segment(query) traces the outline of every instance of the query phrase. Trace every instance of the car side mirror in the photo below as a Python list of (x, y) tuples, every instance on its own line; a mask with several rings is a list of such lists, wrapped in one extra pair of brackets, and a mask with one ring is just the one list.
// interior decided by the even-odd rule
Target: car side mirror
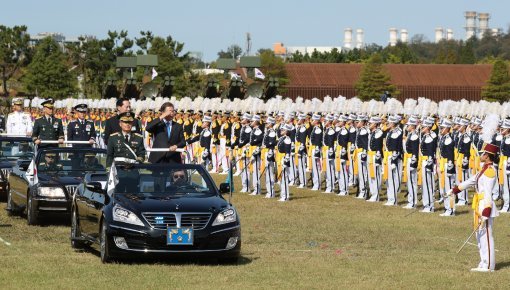
[(225, 193), (230, 193), (230, 184), (228, 183), (221, 183), (220, 186), (220, 193), (224, 194)]
[(91, 182), (86, 184), (86, 188), (91, 191), (94, 192), (100, 193), (104, 193), (104, 191), (100, 182)]
[(29, 161), (18, 161), (18, 165), (20, 170), (23, 171), (27, 171), (28, 167), (29, 167), (31, 162)]

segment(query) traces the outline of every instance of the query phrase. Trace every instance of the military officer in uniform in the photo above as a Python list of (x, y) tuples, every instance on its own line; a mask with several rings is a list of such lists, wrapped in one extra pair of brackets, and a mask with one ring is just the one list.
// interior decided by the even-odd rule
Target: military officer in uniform
[(291, 142), (292, 144), (290, 137), (286, 134), (293, 129), (293, 126), (289, 124), (285, 124), (280, 127), (280, 137), (277, 144), (278, 156), (282, 156), (276, 161), (279, 162), (281, 167), (281, 173), (279, 174), (279, 178), (280, 186), (280, 197), (279, 201), (283, 202), (288, 201), (290, 197), (289, 186), (289, 180), (287, 176), (289, 174), (289, 170), (291, 159), (290, 154), (292, 149)]
[(222, 113), (221, 122), (219, 133), (218, 160), (221, 164), (222, 170), (221, 174), (227, 174), (229, 169), (229, 164), (228, 162), (230, 150), (231, 136), (232, 129), (230, 121), (230, 113), (231, 112), (227, 111)]
[(110, 135), (110, 136), (107, 148), (107, 157), (106, 164), (109, 169), (116, 158), (124, 158), (132, 161), (143, 162), (145, 158), (146, 151), (145, 149), (142, 135), (138, 133), (134, 133), (132, 128), (135, 121), (134, 114), (130, 112), (126, 112), (119, 115), (119, 125), (121, 129), (121, 132), (116, 132)]
[(8, 115), (6, 125), (6, 133), (10, 135), (18, 135), (31, 136), (33, 127), (32, 124), (32, 120), (30, 114), (26, 112), (24, 112), (22, 107), (24, 102), (22, 98), (15, 98), (12, 103), (14, 108), (13, 112)]
[[(109, 137), (111, 137), (113, 133), (121, 132), (121, 128), (119, 126), (120, 122), (119, 121), (121, 115), (127, 112), (131, 112), (131, 105), (130, 101), (126, 98), (120, 98), (116, 101), (116, 105), (118, 114), (106, 120), (105, 124), (105, 128), (104, 135), (105, 133), (104, 141), (107, 146), (109, 141)], [(141, 134), (141, 122), (135, 118), (131, 127), (132, 132), (135, 133)]]
[(262, 157), (265, 162), (264, 170), (265, 172), (266, 189), (267, 191), (266, 198), (275, 198), (275, 193), (274, 184), (275, 180), (276, 164), (274, 148), (275, 148), (277, 141), (277, 134), (273, 127), (275, 123), (275, 119), (270, 116), (265, 120), (266, 128), (262, 142), (262, 151), (263, 155)]
[(323, 135), (323, 130), (321, 127), (320, 122), (321, 116), (317, 114), (312, 115), (313, 128), (310, 133), (310, 141), (312, 153), (312, 179), (313, 185), (312, 190), (317, 191), (315, 190), (320, 190), (321, 186), (322, 157)]
[[(464, 118), (460, 118), (459, 121), (457, 151), (458, 151), (457, 162), (457, 174), (458, 182), (462, 182), (470, 178), (470, 174), (471, 143), (471, 136), (467, 130), (467, 126), (470, 122)], [(465, 189), (461, 194), (457, 195), (458, 199), (457, 205), (463, 206), (468, 204), (468, 194)]]
[(88, 141), (90, 144), (73, 144), (73, 147), (91, 147), (95, 142), (96, 134), (95, 127), (93, 122), (85, 119), (88, 110), (88, 106), (85, 104), (80, 104), (74, 107), (77, 114), (77, 119), (69, 123), (67, 129), (67, 141)]
[(53, 144), (42, 144), (41, 141), (58, 141), (61, 145), (64, 141), (64, 133), (63, 129), (62, 120), (53, 116), (54, 103), (53, 99), (48, 99), (41, 103), (43, 108), (44, 116), (36, 120), (34, 124), (32, 135), (32, 139), (36, 145), (40, 148), (47, 147), (55, 147), (59, 145)]
[(241, 168), (241, 174), (242, 188), (240, 193), (249, 192), (250, 186), (250, 173), (249, 169), (250, 165), (250, 155), (249, 148), (250, 140), (252, 129), (249, 122), (253, 117), (248, 113), (244, 113), (241, 121), (242, 127), (240, 133), (238, 147), (240, 151), (239, 167)]
[(199, 153), (202, 161), (201, 163), (207, 171), (212, 161), (212, 156), (210, 151), (212, 143), (212, 133), (210, 129), (210, 126), (212, 119), (210, 116), (205, 115), (202, 120), (201, 125), (202, 123), (202, 129), (199, 135), (189, 140), (187, 143), (192, 144), (197, 141), (199, 142)]
[(299, 184), (298, 188), (305, 188), (307, 185), (307, 179), (306, 174), (307, 162), (308, 132), (309, 123), (305, 123), (306, 115), (301, 112), (298, 116), (298, 121), (296, 129), (296, 146), (295, 144), (296, 153), (295, 155), (297, 159), (297, 175), (299, 180)]
[(501, 133), (503, 137), (501, 144), (501, 154), (499, 166), (499, 179), (502, 184), (502, 194), (503, 204), (500, 212), (505, 213), (510, 213), (510, 119), (505, 119), (502, 124), (501, 129)]
[(348, 195), (349, 191), (349, 160), (348, 156), (349, 144), (349, 130), (346, 125), (347, 120), (348, 122), (348, 117), (344, 115), (340, 115), (338, 119), (337, 126), (339, 128), (337, 134), (337, 146), (336, 151), (337, 155), (335, 156), (338, 161), (336, 169), (337, 171), (337, 176), (339, 187), (339, 196), (344, 196)]
[(58, 163), (58, 158), (57, 154), (52, 152), (49, 152), (44, 155), (44, 162), (39, 164), (38, 166), (38, 170), (42, 172), (47, 171), (59, 171), (63, 169), (63, 168), (62, 164)]
[(355, 141), (355, 149), (353, 153), (356, 163), (357, 173), (355, 172), (358, 176), (358, 188), (359, 192), (357, 198), (362, 199), (366, 199), (367, 197), (368, 171), (368, 162), (367, 158), (368, 148), (369, 131), (366, 127), (367, 116), (363, 115), (358, 115), (356, 124), (357, 130)]
[(82, 163), (81, 164), (80, 169), (88, 171), (98, 171), (106, 169), (97, 161), (96, 154), (92, 152), (88, 152), (84, 154), (84, 158)]

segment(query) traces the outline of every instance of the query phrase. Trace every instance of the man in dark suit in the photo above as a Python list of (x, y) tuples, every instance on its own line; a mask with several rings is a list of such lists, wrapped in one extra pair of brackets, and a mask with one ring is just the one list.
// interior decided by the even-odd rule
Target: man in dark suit
[[(120, 127), (119, 122), (120, 115), (127, 112), (131, 112), (131, 106), (130, 101), (126, 98), (121, 98), (116, 101), (116, 105), (118, 113), (117, 115), (110, 118), (106, 120), (105, 124), (104, 141), (107, 146), (109, 138), (113, 133), (122, 131)], [(132, 133), (136, 133), (141, 134), (141, 123), (139, 120), (135, 119), (133, 123), (132, 129)]]
[(184, 148), (186, 145), (182, 126), (173, 120), (175, 115), (175, 110), (173, 104), (169, 102), (165, 102), (161, 107), (160, 111), (161, 113), (160, 117), (153, 120), (146, 127), (146, 131), (152, 134), (153, 140), (153, 148), (169, 148), (171, 152), (151, 152), (149, 158), (149, 162), (154, 163), (182, 163), (180, 152), (174, 152), (178, 148)]
[(96, 134), (95, 127), (93, 122), (84, 118), (87, 113), (89, 107), (85, 104), (80, 104), (76, 106), (75, 105), (74, 109), (77, 115), (77, 119), (69, 123), (67, 127), (67, 141), (88, 141), (90, 144), (73, 144), (73, 147), (83, 148), (90, 147), (95, 143)]

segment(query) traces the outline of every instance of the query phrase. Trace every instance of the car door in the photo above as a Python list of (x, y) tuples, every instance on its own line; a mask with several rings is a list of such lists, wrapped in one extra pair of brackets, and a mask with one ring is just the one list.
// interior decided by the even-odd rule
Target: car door
[(76, 192), (75, 197), (75, 204), (77, 212), (77, 216), (80, 227), (81, 233), (84, 234), (89, 235), (87, 218), (88, 214), (88, 203), (91, 196), (91, 192), (85, 187), (80, 186), (79, 190)]
[(106, 193), (91, 192), (91, 197), (90, 202), (88, 205), (88, 215), (87, 219), (89, 223), (90, 231), (90, 236), (96, 239), (99, 239), (99, 231), (102, 213), (103, 209), (106, 204), (108, 197)]

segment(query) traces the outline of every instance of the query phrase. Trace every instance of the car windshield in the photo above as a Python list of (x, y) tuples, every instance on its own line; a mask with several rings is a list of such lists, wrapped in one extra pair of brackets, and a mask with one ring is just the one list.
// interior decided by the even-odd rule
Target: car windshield
[(86, 173), (90, 172), (105, 171), (106, 158), (106, 154), (101, 152), (83, 150), (85, 151), (50, 151), (41, 153), (40, 157), (38, 160), (37, 169), (39, 173), (57, 173), (63, 176), (83, 177)]
[(132, 167), (116, 166), (118, 181), (115, 187), (114, 193), (119, 194), (125, 193), (137, 195), (140, 197), (151, 198), (193, 197), (204, 197), (216, 195), (216, 190), (206, 172), (200, 166), (172, 166), (164, 167), (160, 166)]
[(32, 159), (34, 150), (33, 143), (26, 141), (6, 140), (2, 140), (0, 143), (0, 159)]

